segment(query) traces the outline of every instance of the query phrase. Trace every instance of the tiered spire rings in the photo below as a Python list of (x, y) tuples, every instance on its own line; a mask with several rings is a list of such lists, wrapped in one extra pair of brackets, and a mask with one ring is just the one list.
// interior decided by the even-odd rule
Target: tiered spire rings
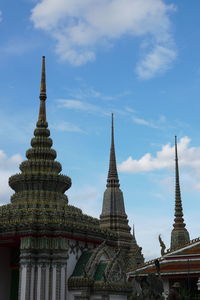
[(190, 241), (189, 234), (186, 228), (185, 229), (186, 224), (184, 223), (183, 212), (182, 204), (180, 187), (179, 176), (178, 154), (177, 145), (177, 138), (175, 135), (175, 212), (174, 216), (175, 216), (173, 227), (174, 227), (171, 234), (171, 249), (176, 249), (174, 248), (180, 247), (186, 244)]
[(48, 206), (63, 205), (67, 204), (67, 197), (64, 193), (71, 185), (71, 180), (69, 177), (59, 174), (63, 168), (59, 162), (55, 161), (57, 154), (55, 150), (51, 148), (53, 143), (52, 139), (50, 137), (50, 131), (48, 128), (48, 124), (46, 120), (46, 85), (45, 62), (45, 58), (43, 55), (42, 60), (41, 84), (40, 89), (40, 104), (38, 120), (36, 124), (36, 128), (34, 131), (34, 136), (31, 141), (32, 148), (28, 149), (26, 153), (27, 160), (22, 162), (20, 166), (21, 173), (10, 177), (9, 182), (11, 188), (15, 190), (15, 194), (11, 198), (11, 202), (18, 203), (21, 205), (36, 206)]

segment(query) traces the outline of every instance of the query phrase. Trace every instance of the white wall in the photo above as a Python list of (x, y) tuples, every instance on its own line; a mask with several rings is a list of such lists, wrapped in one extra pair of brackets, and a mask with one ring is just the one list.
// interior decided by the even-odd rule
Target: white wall
[(1, 248), (0, 249), (0, 299), (5, 300), (9, 300), (10, 293), (11, 279), (10, 259), (10, 249), (8, 248), (3, 248), (5, 247)]

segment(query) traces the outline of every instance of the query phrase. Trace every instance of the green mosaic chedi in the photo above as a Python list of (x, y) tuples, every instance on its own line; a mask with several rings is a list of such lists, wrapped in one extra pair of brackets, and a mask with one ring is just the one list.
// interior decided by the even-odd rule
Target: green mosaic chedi
[(105, 239), (111, 239), (114, 245), (117, 237), (116, 234), (110, 230), (105, 230), (100, 228), (98, 219), (92, 217), (82, 213), (81, 209), (68, 204), (68, 199), (65, 191), (69, 189), (71, 185), (71, 179), (67, 176), (61, 174), (62, 167), (60, 163), (55, 160), (57, 155), (55, 150), (51, 148), (53, 143), (50, 134), (46, 117), (46, 97), (45, 59), (43, 56), (42, 61), (42, 67), (40, 93), (40, 103), (38, 120), (34, 132), (34, 136), (31, 141), (31, 148), (27, 150), (26, 155), (27, 159), (21, 163), (20, 168), (21, 173), (13, 175), (9, 179), (9, 185), (15, 192), (11, 198), (11, 203), (4, 205), (0, 207), (0, 236), (14, 236), (19, 241), (21, 234), (37, 234), (47, 235), (52, 234), (52, 230), (57, 236), (59, 234), (85, 238), (86, 235), (93, 239), (101, 242)]
[(50, 137), (50, 133), (46, 119), (46, 111), (45, 102), (47, 97), (46, 94), (45, 65), (45, 59), (43, 56), (42, 65), (42, 72), (40, 94), (40, 104), (39, 115), (35, 130), (34, 131), (34, 136), (31, 141), (31, 147), (26, 153), (27, 160), (22, 162), (20, 166), (21, 173), (10, 177), (9, 182), (10, 187), (15, 190), (15, 194), (11, 197), (11, 202), (30, 206), (34, 204), (38, 206), (48, 205), (49, 206), (68, 202), (67, 197), (64, 193), (71, 185), (71, 180), (69, 177), (59, 174), (62, 169), (61, 164), (55, 160), (57, 155), (55, 150), (51, 148), (53, 143)]

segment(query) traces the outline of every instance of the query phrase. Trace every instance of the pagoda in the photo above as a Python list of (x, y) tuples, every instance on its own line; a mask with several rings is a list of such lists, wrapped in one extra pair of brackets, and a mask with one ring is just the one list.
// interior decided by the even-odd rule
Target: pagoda
[[(31, 148), (26, 151), (26, 160), (19, 165), (20, 173), (9, 177), (9, 185), (14, 191), (9, 204), (0, 207), (0, 296), (1, 300), (44, 300), (107, 299), (112, 295), (112, 300), (119, 299), (125, 300), (132, 290), (126, 279), (127, 266), (124, 262), (126, 257), (130, 262), (132, 258), (130, 249), (133, 240), (125, 212), (122, 192), (119, 189), (114, 148), (114, 130), (112, 125), (112, 139), (110, 159), (110, 165), (106, 191), (104, 195), (104, 204), (100, 220), (84, 214), (81, 209), (68, 204), (68, 198), (65, 192), (70, 188), (72, 183), (70, 177), (61, 174), (62, 166), (56, 159), (57, 153), (52, 147), (53, 142), (50, 136), (46, 114), (46, 88), (45, 57), (42, 57), (42, 66), (40, 92), (40, 104), (38, 118), (34, 132), (34, 136), (31, 140)], [(114, 206), (112, 211), (109, 202), (112, 197)]]
[(100, 216), (100, 228), (115, 231), (117, 234), (117, 242), (119, 248), (127, 249), (131, 250), (131, 256), (132, 262), (131, 266), (136, 265), (140, 262), (145, 262), (141, 251), (143, 249), (138, 246), (136, 242), (134, 228), (133, 230), (133, 234), (130, 233), (130, 227), (128, 224), (128, 220), (127, 215), (125, 211), (125, 207), (123, 193), (120, 187), (119, 179), (118, 175), (116, 159), (114, 137), (114, 116), (112, 113), (111, 130), (111, 141), (110, 152), (109, 167), (108, 172), (106, 189), (104, 193), (103, 201), (102, 212)]
[(189, 243), (190, 239), (189, 234), (186, 228), (185, 229), (186, 224), (184, 223), (183, 214), (180, 185), (179, 178), (178, 154), (177, 145), (177, 137), (175, 136), (175, 186), (175, 217), (173, 227), (174, 227), (171, 233), (171, 244), (170, 248), (173, 249), (178, 248), (185, 245), (185, 244)]

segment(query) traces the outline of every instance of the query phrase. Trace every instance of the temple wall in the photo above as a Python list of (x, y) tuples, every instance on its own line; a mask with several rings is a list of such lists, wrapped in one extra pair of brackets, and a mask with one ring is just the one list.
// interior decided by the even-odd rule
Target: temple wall
[(0, 299), (5, 300), (9, 300), (10, 295), (11, 283), (11, 278), (10, 259), (10, 249), (8, 248), (3, 248), (0, 248)]
[(46, 237), (24, 237), (21, 239), (20, 250), (20, 269), (19, 292), (19, 300), (49, 300), (51, 296), (51, 300), (68, 300), (66, 293), (67, 288), (66, 284), (67, 280), (67, 269), (68, 247), (68, 242), (66, 239), (59, 237), (52, 238)]
[[(79, 258), (83, 251), (94, 248), (94, 244), (85, 242), (73, 240), (69, 240), (59, 237), (50, 238), (52, 237), (24, 237), (21, 239), (20, 250), (20, 265), (19, 296), (19, 300), (48, 300), (51, 294), (51, 300), (71, 300), (80, 295), (80, 291), (73, 292), (69, 292), (67, 284), (68, 279), (72, 274)], [(4, 300), (10, 300), (8, 299), (1, 299)]]
[(77, 249), (76, 250), (75, 242), (74, 240), (70, 240), (69, 243), (69, 249), (68, 253), (69, 257), (67, 263), (67, 278), (69, 278), (72, 274), (78, 259), (79, 259), (80, 255), (81, 255), (81, 251)]

